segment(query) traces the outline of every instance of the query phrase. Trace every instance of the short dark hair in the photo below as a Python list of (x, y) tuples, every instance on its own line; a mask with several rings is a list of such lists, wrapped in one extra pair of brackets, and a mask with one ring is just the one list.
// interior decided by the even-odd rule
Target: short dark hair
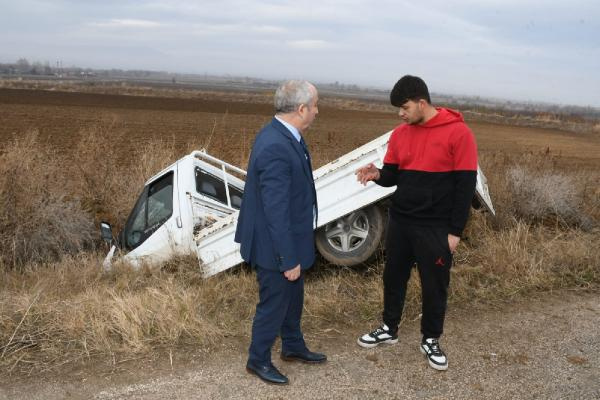
[(426, 84), (421, 78), (409, 75), (405, 75), (397, 81), (390, 94), (390, 98), (391, 104), (397, 107), (400, 107), (409, 100), (416, 101), (423, 99), (427, 101), (430, 105), (431, 102), (429, 92)]

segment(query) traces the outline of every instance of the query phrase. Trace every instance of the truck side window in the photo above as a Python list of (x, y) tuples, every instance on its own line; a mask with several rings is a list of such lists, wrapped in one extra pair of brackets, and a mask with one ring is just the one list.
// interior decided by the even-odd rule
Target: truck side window
[(241, 206), (242, 200), (242, 195), (243, 197), (242, 191), (230, 185), (229, 186), (229, 190), (231, 202), (231, 206), (234, 208), (239, 210)]
[(173, 188), (172, 181), (173, 175), (171, 172), (168, 177), (162, 178), (150, 185), (148, 193), (148, 207), (147, 228), (162, 224), (164, 222), (172, 215), (173, 209)]
[[(227, 196), (223, 180), (197, 167), (195, 170), (196, 188), (197, 192), (227, 205)], [(240, 209), (242, 198), (242, 191), (228, 184), (232, 208)]]
[(146, 240), (155, 231), (171, 217), (173, 210), (173, 172), (169, 172), (146, 187), (137, 202), (128, 220), (124, 231), (125, 247), (130, 250), (134, 249)]
[(206, 172), (199, 168), (195, 169), (196, 188), (197, 192), (227, 205), (227, 199), (226, 195), (224, 182), (220, 179)]

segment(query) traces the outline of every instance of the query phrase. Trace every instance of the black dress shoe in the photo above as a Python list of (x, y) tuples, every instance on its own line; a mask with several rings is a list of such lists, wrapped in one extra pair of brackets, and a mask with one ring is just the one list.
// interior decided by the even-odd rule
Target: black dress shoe
[(281, 352), (281, 359), (285, 361), (299, 361), (312, 364), (324, 363), (327, 359), (326, 355), (319, 353), (312, 352), (308, 350), (302, 352)]
[(267, 365), (257, 365), (253, 363), (248, 362), (246, 366), (246, 370), (250, 373), (256, 375), (264, 381), (273, 384), (284, 385), (289, 383), (288, 378), (282, 374), (271, 364)]

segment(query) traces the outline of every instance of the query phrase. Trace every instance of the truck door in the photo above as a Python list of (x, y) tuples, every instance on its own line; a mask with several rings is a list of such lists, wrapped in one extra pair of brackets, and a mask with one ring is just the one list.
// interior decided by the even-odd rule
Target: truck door
[(122, 232), (120, 240), (123, 248), (129, 251), (126, 258), (133, 262), (143, 261), (144, 257), (152, 255), (152, 261), (156, 261), (169, 258), (176, 251), (179, 244), (181, 235), (177, 226), (178, 208), (177, 191), (175, 185), (175, 171), (172, 169), (145, 186), (143, 191), (130, 215)]

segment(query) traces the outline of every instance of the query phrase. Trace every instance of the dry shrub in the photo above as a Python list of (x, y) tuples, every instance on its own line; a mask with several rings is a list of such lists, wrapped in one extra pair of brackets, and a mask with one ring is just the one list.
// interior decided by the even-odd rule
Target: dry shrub
[(84, 211), (78, 198), (69, 194), (69, 180), (65, 173), (63, 161), (58, 155), (37, 141), (37, 132), (31, 131), (20, 137), (16, 137), (1, 150), (0, 159), (0, 267), (12, 268), (31, 261), (37, 262), (59, 258), (63, 254), (77, 252), (92, 245), (94, 229), (90, 216)]
[(597, 189), (600, 178), (600, 170), (587, 168), (574, 168), (568, 165), (563, 165), (561, 158), (545, 152), (537, 153), (511, 153), (497, 152), (481, 154), (480, 163), (488, 179), (488, 184), (497, 214), (495, 222), (497, 227), (511, 227), (516, 217), (532, 223), (542, 223), (557, 224), (567, 227), (581, 226), (584, 230), (589, 230), (596, 226), (600, 215), (600, 193)]
[(518, 215), (530, 219), (541, 220), (549, 216), (555, 216), (565, 223), (578, 223), (582, 221), (581, 208), (582, 201), (581, 194), (577, 189), (573, 177), (562, 173), (532, 172), (520, 166), (515, 166), (508, 170), (508, 178), (511, 183), (514, 205)]

